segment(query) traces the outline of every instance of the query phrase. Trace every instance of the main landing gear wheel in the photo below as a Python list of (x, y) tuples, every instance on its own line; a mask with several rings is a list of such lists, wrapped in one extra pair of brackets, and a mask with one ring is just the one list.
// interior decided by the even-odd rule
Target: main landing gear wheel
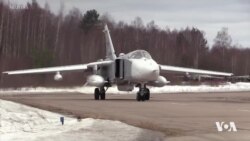
[(98, 99), (103, 100), (105, 100), (106, 96), (106, 92), (104, 88), (100, 88), (99, 90), (99, 88), (95, 88), (94, 95), (94, 99), (96, 100), (100, 100)]
[(105, 100), (106, 95), (105, 90), (106, 89), (102, 88), (100, 90), (100, 96), (101, 100)]
[(95, 100), (99, 100), (100, 94), (99, 88), (95, 88), (94, 95)]

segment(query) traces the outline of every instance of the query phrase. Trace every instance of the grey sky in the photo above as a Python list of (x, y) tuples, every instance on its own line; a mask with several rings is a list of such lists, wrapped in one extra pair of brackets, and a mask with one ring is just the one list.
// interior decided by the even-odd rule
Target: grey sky
[[(65, 13), (74, 7), (79, 9), (84, 12), (90, 9), (95, 9), (102, 14), (107, 12), (117, 21), (121, 20), (125, 21), (129, 23), (133, 20), (138, 16), (146, 23), (152, 20), (158, 25), (162, 28), (168, 27), (171, 29), (179, 29), (188, 27), (196, 27), (204, 31), (209, 42), (209, 45), (211, 45), (218, 31), (223, 27), (228, 27), (230, 36), (231, 34), (234, 44), (240, 44), (244, 46), (250, 47), (250, 0), (37, 0), (43, 7), (46, 1), (48, 2), (52, 11), (58, 12), (61, 6), (61, 3), (64, 3), (64, 11)], [(8, 0), (14, 3), (25, 4), (26, 2), (32, 0)]]

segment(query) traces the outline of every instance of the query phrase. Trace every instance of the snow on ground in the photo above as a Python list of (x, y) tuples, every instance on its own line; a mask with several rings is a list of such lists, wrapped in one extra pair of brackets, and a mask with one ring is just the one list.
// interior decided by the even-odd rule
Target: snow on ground
[[(0, 89), (0, 94), (10, 94), (17, 93), (15, 94), (22, 93), (54, 93), (72, 92), (74, 92), (88, 94), (93, 94), (95, 87), (85, 86), (81, 86), (83, 87), (79, 87), (61, 88), (55, 88), (37, 87), (26, 87), (13, 89), (13, 88), (4, 89)], [(121, 94), (136, 93), (134, 92), (122, 92), (120, 91), (118, 92), (116, 87), (112, 87), (107, 90), (108, 93), (117, 94)]]
[[(0, 141), (44, 141), (42, 140), (51, 141), (90, 141), (107, 141), (114, 140), (118, 141), (149, 140), (162, 140), (163, 135), (158, 133), (134, 127), (118, 121), (105, 120), (93, 119), (90, 118), (78, 120), (72, 117), (68, 117), (58, 114), (46, 111), (16, 103), (2, 100), (0, 100)], [(60, 121), (60, 117), (64, 117), (66, 123), (62, 126)]]
[[(169, 85), (162, 87), (152, 87), (150, 88), (152, 93), (178, 93), (197, 92), (223, 92), (242, 91), (250, 91), (250, 83), (247, 83), (239, 82), (237, 83), (230, 83), (222, 84), (217, 86), (203, 85), (196, 86), (180, 85)], [(23, 93), (52, 93), (75, 92), (87, 94), (93, 94), (95, 87), (91, 87), (85, 86), (84, 87), (80, 87), (62, 88), (57, 88), (33, 87), (27, 87), (15, 89), (0, 89), (0, 94), (4, 94)], [(122, 92), (117, 90), (117, 87), (112, 87), (108, 89), (107, 93), (114, 94), (135, 94), (138, 90), (138, 88), (136, 88), (131, 92)]]
[(240, 82), (236, 83), (229, 83), (223, 84), (216, 86), (205, 85), (193, 86), (183, 86), (179, 85), (171, 86), (166, 86), (159, 88), (151, 88), (151, 91), (154, 93), (180, 93), (197, 92), (237, 92), (250, 91), (250, 83)]

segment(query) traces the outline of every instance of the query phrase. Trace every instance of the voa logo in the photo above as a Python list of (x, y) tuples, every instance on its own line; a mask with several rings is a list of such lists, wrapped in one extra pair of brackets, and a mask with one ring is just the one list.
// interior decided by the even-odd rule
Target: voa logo
[(229, 123), (225, 122), (215, 122), (217, 129), (218, 132), (226, 131), (231, 132), (237, 132), (237, 130), (236, 126), (234, 122), (227, 122)]

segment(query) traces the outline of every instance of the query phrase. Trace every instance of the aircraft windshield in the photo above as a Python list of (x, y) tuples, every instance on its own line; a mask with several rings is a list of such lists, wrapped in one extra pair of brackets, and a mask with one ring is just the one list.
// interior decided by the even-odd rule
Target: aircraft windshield
[(128, 58), (131, 59), (142, 59), (140, 58), (152, 59), (149, 53), (143, 50), (138, 50), (134, 51), (128, 54)]

